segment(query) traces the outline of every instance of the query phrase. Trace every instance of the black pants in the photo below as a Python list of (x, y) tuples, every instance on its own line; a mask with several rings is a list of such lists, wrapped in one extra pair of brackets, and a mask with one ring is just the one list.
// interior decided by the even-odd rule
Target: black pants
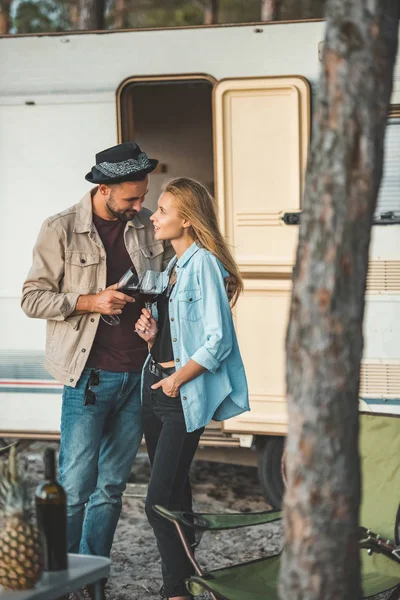
[[(187, 433), (180, 397), (172, 398), (165, 395), (160, 388), (152, 391), (150, 386), (161, 379), (146, 370), (144, 377), (143, 402), (143, 423), (145, 439), (152, 468), (145, 508), (149, 523), (153, 528), (162, 562), (162, 571), (166, 595), (170, 597), (188, 595), (184, 580), (194, 573), (193, 567), (188, 559), (180, 541), (174, 525), (159, 515), (152, 509), (153, 505), (159, 504), (171, 510), (192, 511), (192, 495), (189, 474), (191, 464), (204, 428), (191, 433)], [(190, 543), (194, 543), (194, 530), (188, 528), (184, 531)], [(173, 368), (165, 372), (174, 372)]]

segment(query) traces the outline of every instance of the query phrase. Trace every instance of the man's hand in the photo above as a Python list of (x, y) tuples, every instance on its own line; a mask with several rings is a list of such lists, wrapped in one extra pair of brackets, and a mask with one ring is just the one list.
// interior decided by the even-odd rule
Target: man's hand
[(233, 286), (234, 286), (236, 279), (232, 276), (230, 275), (224, 278), (226, 292), (228, 297), (229, 302), (232, 300), (234, 292)]
[(163, 379), (151, 386), (152, 389), (155, 390), (162, 387), (164, 394), (170, 397), (175, 398), (179, 396), (179, 392), (180, 386), (177, 380), (177, 374), (173, 372), (168, 378)]
[(89, 295), (81, 295), (78, 299), (74, 314), (97, 313), (108, 315), (116, 314), (115, 315), (121, 314), (123, 309), (127, 303), (135, 302), (133, 298), (121, 292), (117, 291), (117, 284), (113, 284), (101, 292)]
[(121, 314), (123, 309), (127, 303), (135, 302), (134, 298), (116, 290), (117, 283), (115, 284), (107, 288), (103, 291), (98, 293), (94, 296), (95, 300), (94, 308), (94, 312), (110, 315), (111, 314)]

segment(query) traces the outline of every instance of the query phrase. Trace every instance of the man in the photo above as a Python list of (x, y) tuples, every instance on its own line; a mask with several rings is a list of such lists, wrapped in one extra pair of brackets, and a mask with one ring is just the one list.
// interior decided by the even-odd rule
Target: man
[[(115, 284), (133, 263), (139, 276), (149, 269), (163, 270), (173, 255), (172, 246), (155, 241), (153, 226), (149, 219), (151, 212), (142, 207), (148, 188), (148, 174), (156, 168), (158, 161), (150, 158), (133, 142), (127, 142), (96, 154), (96, 164), (85, 178), (97, 186), (72, 207), (46, 220), (41, 229), (33, 253), (33, 263), (23, 287), (22, 308), (29, 317), (47, 319), (47, 332), (45, 368), (64, 385), (62, 407), (59, 476), (67, 494), (68, 552), (109, 556), (121, 508), (121, 498), (142, 437), (140, 387), (141, 370), (147, 354), (147, 346), (133, 330), (144, 303), (117, 291)], [(110, 326), (99, 317), (103, 315), (119, 314), (121, 322), (119, 326)]]

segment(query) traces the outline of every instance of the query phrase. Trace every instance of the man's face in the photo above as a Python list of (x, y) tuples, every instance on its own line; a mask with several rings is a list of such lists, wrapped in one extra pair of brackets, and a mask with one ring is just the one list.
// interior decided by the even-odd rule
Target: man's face
[(110, 216), (126, 222), (132, 219), (141, 209), (146, 195), (148, 191), (148, 175), (143, 181), (135, 182), (125, 182), (106, 187), (109, 193), (105, 195), (105, 205)]

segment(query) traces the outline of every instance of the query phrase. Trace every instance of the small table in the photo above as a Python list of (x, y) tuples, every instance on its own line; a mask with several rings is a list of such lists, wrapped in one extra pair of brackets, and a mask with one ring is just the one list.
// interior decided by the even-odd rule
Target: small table
[(64, 571), (50, 572), (44, 572), (41, 579), (33, 589), (21, 591), (12, 591), (8, 590), (0, 591), (0, 600), (53, 600), (85, 585), (94, 584), (95, 588), (95, 600), (102, 600), (103, 596), (102, 591), (101, 580), (108, 577), (111, 563), (110, 559), (104, 557), (96, 556), (73, 554), (68, 554), (68, 569)]

